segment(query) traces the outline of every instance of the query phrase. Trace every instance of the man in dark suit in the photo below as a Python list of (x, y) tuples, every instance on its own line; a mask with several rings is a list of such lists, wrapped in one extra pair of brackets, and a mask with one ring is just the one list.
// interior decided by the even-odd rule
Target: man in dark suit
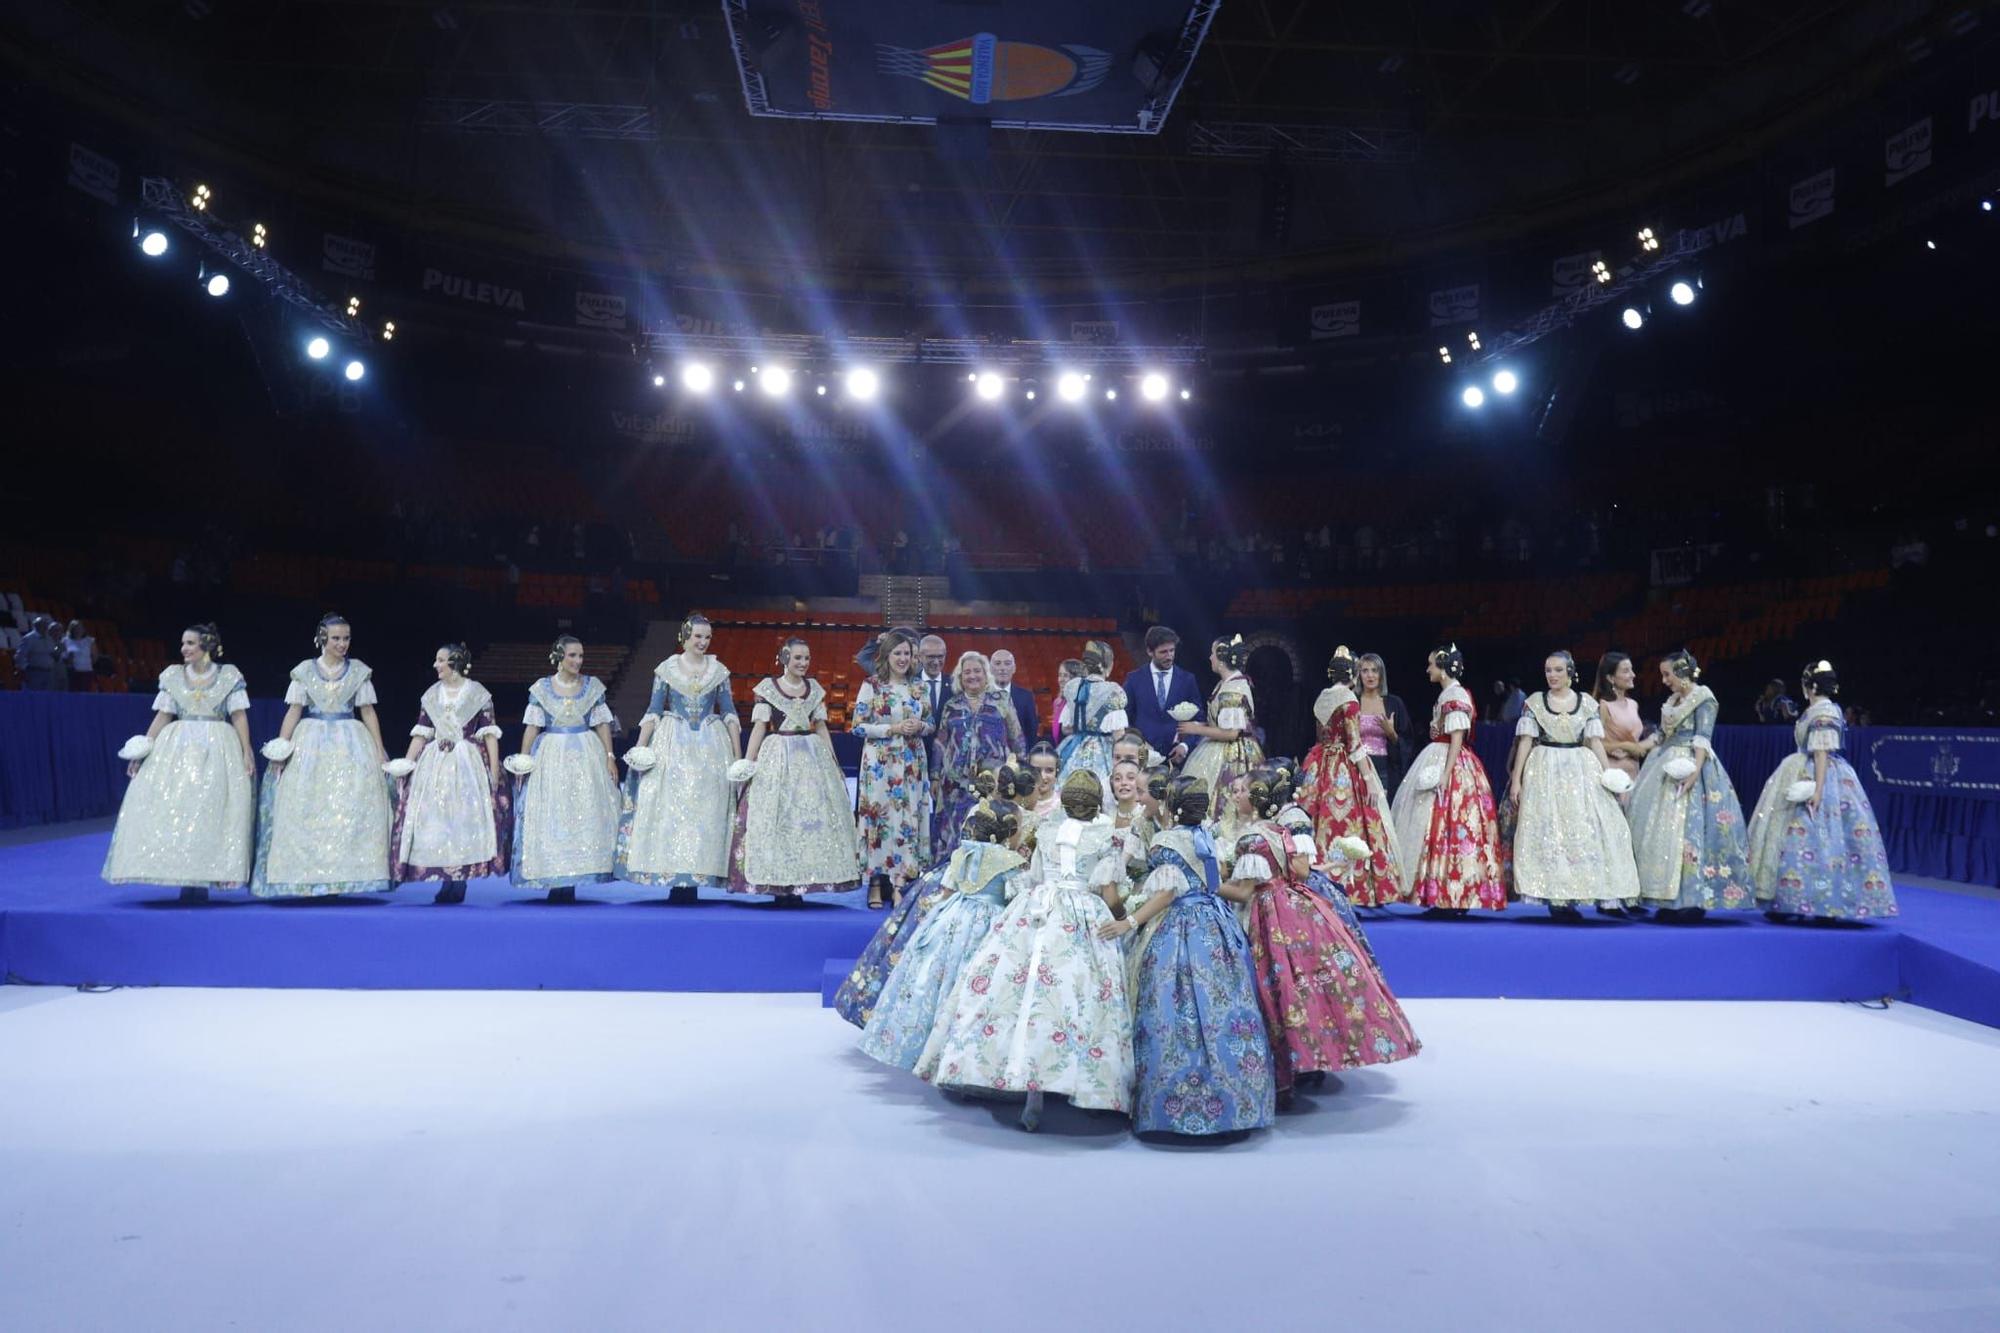
[(1149, 745), (1177, 765), (1185, 759), (1188, 747), (1177, 736), (1177, 721), (1171, 716), (1171, 709), (1182, 703), (1192, 704), (1198, 711), (1203, 704), (1193, 673), (1175, 665), (1179, 637), (1171, 628), (1156, 625), (1148, 631), (1144, 640), (1149, 662), (1131, 672), (1124, 681), (1131, 724), (1144, 734)]
[(995, 684), (1005, 689), (1012, 701), (1024, 736), (1031, 745), (1038, 737), (1038, 711), (1033, 692), (1013, 682), (1017, 667), (1016, 659), (1010, 650), (1000, 649), (992, 653), (989, 660), (992, 678)]
[(944, 670), (948, 647), (942, 638), (934, 634), (925, 634), (918, 644), (919, 671), (915, 679), (924, 697), (928, 721), (933, 730), (933, 737), (926, 746), (932, 774), (939, 771), (941, 763), (934, 731), (942, 721), (942, 706), (952, 693), (950, 675)]

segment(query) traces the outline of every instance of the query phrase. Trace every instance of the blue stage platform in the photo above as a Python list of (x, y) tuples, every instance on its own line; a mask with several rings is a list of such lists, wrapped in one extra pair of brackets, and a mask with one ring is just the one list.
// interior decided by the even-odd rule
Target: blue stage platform
[[(206, 907), (180, 907), (171, 889), (105, 885), (97, 878), (109, 833), (91, 832), (0, 848), (0, 966), (9, 980), (38, 984), (399, 989), (516, 989), (830, 992), (881, 921), (854, 893), (817, 899), (796, 911), (775, 911), (766, 900), (709, 895), (697, 905), (669, 906), (660, 892), (617, 883), (586, 889), (577, 907), (553, 907), (498, 880), (475, 881), (464, 906), (431, 906), (434, 886), (411, 886), (383, 896), (316, 902), (256, 902), (239, 890)], [(1537, 909), (1439, 922), (1402, 914), (1368, 921), (1369, 936), (1395, 989), (1408, 997), (1866, 1000), (1894, 996), (2000, 1027), (2000, 902), (1903, 886), (1903, 916), (1892, 923), (1846, 928), (1776, 927), (1758, 916), (1720, 917), (1688, 928), (1588, 918), (1580, 926), (1555, 923)]]

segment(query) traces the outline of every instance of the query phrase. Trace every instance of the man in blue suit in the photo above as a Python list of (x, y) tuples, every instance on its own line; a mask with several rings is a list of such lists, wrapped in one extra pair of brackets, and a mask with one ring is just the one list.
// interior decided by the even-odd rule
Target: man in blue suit
[(1144, 642), (1149, 661), (1129, 674), (1123, 683), (1132, 725), (1144, 734), (1149, 745), (1176, 765), (1185, 760), (1188, 746), (1177, 738), (1177, 724), (1170, 711), (1178, 704), (1187, 703), (1199, 710), (1203, 703), (1193, 673), (1175, 665), (1179, 636), (1170, 628), (1156, 625), (1147, 631)]
[(995, 651), (989, 656), (990, 672), (993, 684), (1007, 693), (1013, 704), (1024, 735), (1031, 746), (1037, 738), (1039, 725), (1038, 709), (1033, 693), (1014, 682), (1017, 666), (1016, 658), (1011, 651), (1003, 648)]

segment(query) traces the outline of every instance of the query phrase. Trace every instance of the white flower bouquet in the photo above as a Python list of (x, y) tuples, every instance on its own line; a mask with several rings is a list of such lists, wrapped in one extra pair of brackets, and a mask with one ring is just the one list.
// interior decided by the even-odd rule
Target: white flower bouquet
[(296, 748), (292, 741), (282, 738), (272, 738), (261, 747), (261, 754), (268, 760), (274, 763), (282, 763), (287, 761), (295, 754)]
[(1185, 701), (1173, 706), (1169, 711), (1169, 715), (1178, 722), (1185, 722), (1193, 720), (1199, 715), (1200, 709), (1196, 704)]
[(726, 776), (731, 783), (745, 783), (752, 779), (757, 771), (757, 762), (747, 759), (738, 759), (728, 766)]
[(637, 772), (643, 773), (652, 769), (657, 764), (657, 755), (655, 750), (648, 746), (634, 746), (625, 753), (624, 760), (628, 767)]
[(382, 765), (382, 770), (392, 778), (401, 779), (406, 778), (412, 774), (416, 766), (414, 762), (405, 757), (399, 757), (388, 761)]
[(1670, 759), (1662, 766), (1666, 776), (1675, 781), (1685, 781), (1697, 771), (1698, 766), (1691, 757), (1682, 755)]
[(1797, 804), (1802, 804), (1811, 801), (1815, 795), (1816, 785), (1812, 779), (1801, 779), (1790, 784), (1785, 794), (1788, 801)]
[(535, 761), (532, 756), (517, 753), (508, 756), (503, 760), (502, 767), (509, 773), (519, 777), (531, 775), (535, 768)]
[(126, 740), (117, 753), (117, 758), (127, 761), (142, 761), (149, 756), (153, 748), (153, 741), (142, 735), (135, 735)]
[(1356, 864), (1366, 861), (1372, 852), (1369, 846), (1362, 838), (1346, 835), (1333, 840), (1329, 849), (1337, 854), (1350, 864)]
[(1620, 768), (1608, 767), (1600, 771), (1599, 784), (1608, 792), (1615, 796), (1622, 795), (1630, 791), (1633, 785), (1630, 775)]

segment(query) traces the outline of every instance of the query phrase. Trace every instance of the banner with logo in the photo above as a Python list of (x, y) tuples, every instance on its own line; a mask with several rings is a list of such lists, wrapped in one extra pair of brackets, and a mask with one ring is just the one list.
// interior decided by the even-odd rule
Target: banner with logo
[(634, 301), (623, 285), (598, 279), (587, 278), (578, 282), (572, 290), (571, 321), (576, 327), (622, 333), (636, 330), (639, 324), (639, 314)]
[(1312, 340), (1321, 340), (1359, 336), (1361, 329), (1361, 303), (1358, 299), (1318, 304), (1310, 308), (1309, 331)]
[(1119, 323), (1113, 320), (1071, 320), (1071, 343), (1097, 345), (1111, 345), (1117, 343), (1119, 335)]
[(1478, 322), (1481, 317), (1481, 284), (1474, 283), (1433, 290), (1429, 293), (1427, 306), (1430, 328), (1452, 325)]
[(332, 232), (322, 232), (321, 266), (324, 271), (345, 279), (372, 283), (377, 280), (377, 248), (372, 242)]
[(1594, 249), (1557, 257), (1553, 262), (1550, 295), (1559, 299), (1596, 281), (1592, 266), (1603, 258), (1603, 251)]
[(1890, 136), (1884, 141), (1885, 186), (1893, 186), (1930, 166), (1932, 158), (1933, 119), (1927, 116), (1897, 133)]
[(1984, 731), (1955, 732), (1943, 730), (1908, 731), (1868, 728), (1862, 756), (1864, 775), (1883, 787), (2000, 802), (2000, 732)]
[(1791, 184), (1788, 201), (1788, 224), (1792, 230), (1821, 220), (1832, 215), (1835, 208), (1835, 192), (1836, 168), (1829, 168)]
[(485, 313), (513, 320), (568, 324), (571, 318), (568, 310), (559, 310), (540, 282), (527, 269), (483, 256), (442, 250), (415, 253), (406, 266), (401, 285), (418, 297), (439, 305), (470, 313)]
[(118, 204), (122, 170), (115, 160), (73, 141), (68, 146), (66, 182), (72, 187), (105, 204)]

